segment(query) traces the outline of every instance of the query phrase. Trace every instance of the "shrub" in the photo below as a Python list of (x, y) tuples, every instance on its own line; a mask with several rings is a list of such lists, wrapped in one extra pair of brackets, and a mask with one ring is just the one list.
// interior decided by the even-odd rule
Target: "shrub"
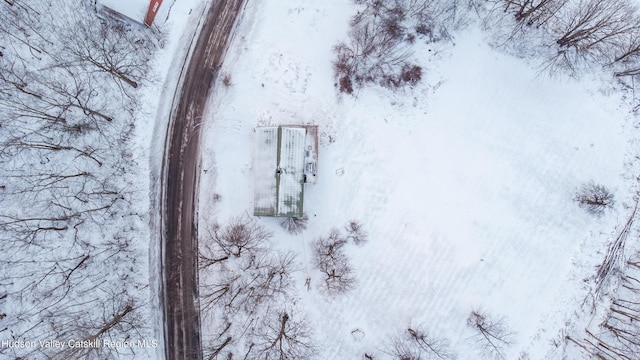
[(347, 76), (342, 76), (339, 80), (339, 88), (340, 92), (351, 94), (353, 93), (353, 88), (351, 79)]
[(415, 84), (421, 80), (422, 74), (422, 69), (420, 66), (414, 65), (405, 65), (402, 69), (402, 73), (401, 75), (402, 81), (406, 83)]
[(507, 326), (504, 318), (491, 315), (481, 310), (473, 310), (467, 319), (467, 325), (476, 332), (473, 338), (479, 348), (485, 356), (494, 358), (505, 359), (505, 348), (509, 346), (513, 343), (512, 338), (513, 334)]
[(230, 74), (225, 72), (223, 75), (223, 77), (222, 81), (225, 87), (229, 87), (232, 83), (231, 82), (231, 76)]
[(604, 186), (590, 181), (589, 183), (583, 184), (576, 192), (574, 199), (578, 204), (581, 207), (590, 214), (600, 216), (604, 213), (606, 209), (612, 207), (614, 204), (614, 195)]
[(363, 229), (361, 224), (356, 220), (351, 220), (345, 227), (347, 234), (346, 239), (352, 241), (355, 245), (359, 245), (363, 244), (368, 241), (368, 234)]
[(355, 280), (351, 266), (345, 253), (343, 247), (348, 242), (342, 236), (338, 230), (334, 228), (330, 232), (328, 236), (315, 239), (312, 244), (314, 262), (317, 269), (326, 275), (323, 289), (327, 294), (332, 295), (340, 294), (352, 289), (355, 285)]
[(281, 221), (281, 225), (285, 230), (291, 234), (299, 234), (307, 228), (308, 219), (309, 219), (307, 214), (303, 214), (303, 217), (291, 217), (285, 218)]

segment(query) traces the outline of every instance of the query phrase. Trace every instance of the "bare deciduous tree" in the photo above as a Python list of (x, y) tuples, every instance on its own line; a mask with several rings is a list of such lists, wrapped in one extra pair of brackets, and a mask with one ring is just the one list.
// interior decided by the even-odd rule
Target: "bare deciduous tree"
[(263, 323), (256, 330), (256, 342), (254, 347), (254, 351), (248, 354), (247, 359), (280, 360), (287, 360), (310, 359), (315, 356), (316, 350), (311, 341), (311, 329), (304, 318), (299, 318), (290, 311), (284, 310), (279, 311), (275, 311), (264, 319)]
[(582, 185), (577, 191), (574, 199), (578, 204), (581, 207), (590, 214), (601, 216), (606, 210), (614, 205), (614, 195), (604, 186), (591, 181)]
[(500, 359), (505, 359), (505, 348), (513, 343), (511, 339), (513, 334), (508, 328), (504, 319), (490, 315), (482, 310), (473, 310), (467, 319), (467, 325), (473, 329), (476, 333), (473, 338), (480, 349), (485, 355)]
[(216, 256), (229, 256), (240, 257), (244, 252), (252, 253), (264, 249), (273, 235), (255, 220), (245, 215), (245, 216), (233, 218), (225, 227), (215, 223), (208, 232), (209, 238), (212, 242), (210, 246), (215, 245), (215, 249), (210, 247), (211, 251), (201, 254), (201, 258), (205, 266), (209, 261), (215, 261)]
[(527, 26), (534, 26), (538, 27), (547, 23), (566, 3), (565, 1), (555, 0), (501, 0), (504, 11), (512, 14), (517, 22), (525, 24)]
[[(131, 245), (146, 221), (133, 204), (141, 192), (128, 174), (134, 166), (129, 141), (138, 114), (137, 93), (131, 88), (125, 94), (119, 82), (110, 81), (112, 74), (100, 71), (88, 63), (73, 62), (74, 57), (66, 45), (86, 41), (73, 25), (76, 21), (99, 25), (101, 21), (86, 1), (0, 1), (0, 32), (3, 36), (0, 60), (0, 173), (2, 177), (0, 204), (0, 236), (5, 254), (0, 261), (0, 281), (3, 285), (3, 327), (17, 336), (34, 340), (61, 339), (137, 338), (149, 332), (145, 301), (147, 281), (139, 247)], [(12, 349), (15, 358), (115, 358), (130, 350), (108, 348), (94, 351), (55, 354), (55, 349)], [(121, 54), (122, 48), (113, 48), (113, 57), (124, 56), (131, 62), (148, 64), (158, 43), (148, 43), (147, 52)]]
[(363, 19), (353, 22), (348, 43), (339, 43), (334, 49), (337, 56), (334, 66), (337, 76), (341, 83), (346, 84), (350, 83), (362, 86), (367, 83), (377, 83), (389, 86), (389, 81), (394, 78), (406, 62), (411, 54), (407, 48), (402, 45), (402, 41), (397, 39), (397, 34), (388, 32), (388, 25), (384, 25), (383, 21), (375, 17), (371, 19)]
[(145, 52), (157, 47), (161, 40), (162, 35), (155, 26), (142, 31), (128, 24), (106, 18), (99, 21), (86, 21), (82, 18), (74, 18), (66, 28), (70, 31), (68, 35), (75, 37), (80, 37), (83, 41), (70, 41), (65, 43), (65, 50), (71, 55), (71, 59), (59, 59), (64, 66), (77, 65), (90, 66), (110, 75), (135, 89), (139, 82), (149, 75), (150, 66), (148, 57), (131, 55)]
[[(510, 34), (497, 34), (498, 38), (504, 37), (503, 46), (514, 46), (520, 54), (523, 50), (535, 56), (546, 52), (543, 67), (551, 73), (568, 72), (572, 75), (578, 75), (586, 69), (601, 66), (613, 71), (618, 77), (639, 75), (638, 56), (640, 52), (640, 21), (638, 5), (631, 0), (574, 0), (570, 1), (554, 0), (492, 0), (493, 6), (485, 7), (485, 22), (490, 23), (498, 19), (497, 25), (501, 25), (502, 20), (513, 16), (514, 27)], [(539, 42), (552, 51), (522, 47), (522, 42)]]
[(640, 25), (637, 15), (637, 8), (627, 0), (580, 0), (563, 7), (558, 14), (551, 28), (555, 38), (555, 42), (558, 46), (558, 51), (548, 61), (548, 68), (559, 67), (569, 69), (575, 74), (583, 62), (591, 63), (606, 64), (610, 63), (620, 56), (617, 49), (625, 42), (625, 38), (636, 31)]
[(394, 337), (388, 346), (387, 352), (392, 355), (394, 359), (403, 360), (441, 359), (456, 359), (456, 356), (450, 351), (448, 341), (444, 339), (436, 338), (420, 327), (413, 328), (409, 327), (402, 333)]
[[(205, 240), (200, 253), (200, 266), (210, 274), (207, 279), (202, 281), (200, 294), (202, 308), (206, 310), (216, 307), (223, 308), (230, 314), (235, 314), (241, 311), (252, 315), (259, 306), (281, 295), (285, 295), (292, 285), (291, 273), (294, 269), (294, 257), (289, 253), (274, 252), (267, 247), (271, 234), (254, 220), (248, 217), (233, 218), (229, 224), (215, 231), (209, 233), (210, 237)], [(241, 247), (235, 246), (242, 243)], [(229, 251), (230, 247), (234, 252)]]
[(234, 338), (230, 335), (229, 331), (232, 325), (232, 322), (226, 322), (221, 330), (217, 331), (217, 335), (215, 339), (203, 339), (203, 358), (208, 360), (221, 359), (226, 353), (228, 358), (231, 353), (229, 352), (224, 353), (226, 349), (232, 347), (233, 345)]
[(346, 235), (346, 240), (351, 241), (356, 245), (362, 245), (368, 241), (368, 234), (363, 228), (359, 221), (355, 220), (351, 220), (345, 227)]
[(563, 25), (560, 29), (559, 35), (555, 42), (562, 47), (575, 47), (587, 49), (624, 33), (637, 26), (633, 18), (628, 17), (635, 12), (627, 0), (581, 0), (568, 12), (563, 20)]
[(332, 229), (327, 237), (319, 237), (312, 242), (313, 257), (315, 265), (325, 276), (323, 290), (332, 295), (340, 294), (352, 289), (355, 285), (355, 278), (353, 274), (353, 270), (345, 253), (343, 247), (346, 243), (346, 240), (337, 229)]
[(283, 228), (288, 232), (295, 235), (303, 232), (307, 228), (307, 224), (309, 219), (308, 215), (306, 213), (301, 217), (288, 217), (283, 219), (280, 223)]
[[(304, 355), (298, 343), (307, 344), (308, 338), (298, 330), (304, 323), (303, 319), (290, 320), (291, 313), (286, 313), (288, 317), (284, 321), (281, 314), (279, 324), (274, 324), (274, 308), (279, 308), (279, 304), (292, 302), (293, 284), (291, 273), (295, 270), (295, 260), (293, 255), (272, 250), (269, 243), (272, 235), (256, 220), (247, 216), (232, 218), (227, 225), (214, 225), (206, 238), (201, 241), (200, 264), (203, 274), (200, 279), (200, 303), (205, 318), (210, 318), (214, 324), (220, 324), (204, 342), (204, 351), (206, 358), (213, 359), (233, 358), (256, 359), (276, 358), (277, 350), (295, 359), (298, 353)], [(273, 332), (276, 325), (283, 327), (283, 335)], [(269, 339), (273, 346), (267, 345), (265, 339)], [(301, 340), (289, 338), (298, 335)], [(279, 348), (280, 344), (288, 348)]]
[[(90, 315), (78, 316), (76, 323), (67, 327), (64, 334), (57, 333), (56, 336), (64, 336), (69, 339), (75, 344), (82, 344), (87, 346), (68, 346), (55, 353), (54, 358), (66, 359), (75, 358), (116, 358), (122, 355), (115, 346), (110, 346), (109, 342), (106, 345), (104, 341), (111, 342), (116, 340), (121, 341), (126, 340), (126, 334), (133, 328), (140, 327), (141, 318), (136, 313), (137, 308), (133, 306), (132, 302), (127, 303), (115, 303), (109, 304), (114, 307), (102, 313), (96, 314), (97, 316)], [(131, 342), (137, 346), (137, 339), (130, 339)], [(120, 300), (118, 296), (113, 300)]]
[(640, 297), (640, 256), (636, 253), (628, 259), (621, 270), (617, 272), (618, 280), (616, 289), (611, 292), (613, 298), (607, 303), (607, 308), (603, 313), (603, 321), (595, 327), (580, 330), (581, 335), (565, 336), (567, 341), (578, 346), (581, 352), (590, 358), (599, 359), (633, 360), (638, 358), (640, 351)]
[(619, 77), (624, 76), (635, 76), (640, 75), (640, 26), (624, 34), (618, 43), (613, 61), (607, 65), (612, 65), (615, 71), (615, 75)]
[(451, 39), (447, 29), (456, 22), (458, 1), (394, 0), (364, 0), (356, 2), (363, 5), (365, 9), (352, 18), (347, 41), (338, 43), (334, 49), (335, 54), (334, 69), (341, 93), (352, 93), (355, 87), (361, 87), (368, 83), (374, 83), (391, 88), (396, 88), (417, 83), (422, 78), (422, 68), (409, 61), (412, 53), (409, 46), (419, 37), (431, 42)]

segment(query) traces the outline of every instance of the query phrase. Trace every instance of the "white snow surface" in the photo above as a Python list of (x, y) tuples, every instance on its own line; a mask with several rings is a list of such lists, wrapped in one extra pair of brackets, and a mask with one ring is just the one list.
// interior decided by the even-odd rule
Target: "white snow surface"
[[(302, 301), (313, 324), (320, 359), (357, 359), (367, 352), (383, 357), (389, 337), (411, 326), (422, 325), (448, 340), (459, 359), (481, 359), (466, 320), (471, 310), (481, 308), (503, 317), (514, 335), (514, 344), (507, 348), (507, 359), (515, 359), (524, 351), (533, 359), (555, 358), (551, 344), (584, 297), (581, 279), (594, 269), (582, 265), (601, 249), (619, 221), (624, 221), (623, 200), (629, 196), (623, 174), (628, 139), (624, 129), (628, 119), (617, 95), (602, 80), (550, 78), (522, 60), (492, 50), (475, 25), (456, 33), (454, 43), (419, 47), (415, 57), (424, 70), (423, 81), (414, 88), (395, 92), (375, 87), (361, 89), (355, 97), (339, 95), (334, 85), (332, 47), (347, 36), (348, 21), (357, 9), (345, 1), (283, 1), (249, 2), (222, 70), (231, 75), (231, 86), (216, 85), (204, 132), (200, 203), (201, 225), (253, 211), (253, 148), (256, 126), (302, 123), (318, 123), (320, 135), (318, 184), (305, 187), (304, 208), (310, 219), (308, 229), (299, 237), (285, 233), (274, 219), (261, 219), (275, 234), (276, 246), (296, 251), (302, 266), (298, 277)], [(309, 244), (315, 237), (326, 235), (331, 227), (344, 227), (351, 218), (359, 220), (369, 234), (368, 244), (347, 248), (358, 281), (355, 290), (329, 299), (316, 289), (322, 278), (312, 267)], [(587, 215), (572, 199), (578, 187), (591, 179), (612, 189), (619, 200), (617, 207), (601, 218)], [(310, 292), (302, 285), (307, 276), (313, 278)], [(357, 328), (364, 336), (352, 335)]]

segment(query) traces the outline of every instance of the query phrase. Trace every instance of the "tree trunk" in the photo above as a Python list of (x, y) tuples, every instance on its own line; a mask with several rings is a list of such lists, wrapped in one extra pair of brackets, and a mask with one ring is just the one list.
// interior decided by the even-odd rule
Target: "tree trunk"
[(95, 334), (89, 337), (88, 341), (94, 341), (100, 337), (103, 334), (108, 331), (116, 325), (129, 313), (135, 309), (129, 305), (127, 305), (123, 311), (121, 313), (114, 315), (113, 319), (108, 322)]

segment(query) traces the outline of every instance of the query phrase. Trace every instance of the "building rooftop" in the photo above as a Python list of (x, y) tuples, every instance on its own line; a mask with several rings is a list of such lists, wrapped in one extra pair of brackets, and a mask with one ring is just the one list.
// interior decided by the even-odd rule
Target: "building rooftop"
[(127, 17), (139, 23), (143, 23), (149, 6), (149, 0), (99, 0), (96, 2), (100, 5), (118, 13)]
[[(303, 213), (303, 205), (304, 185), (306, 177), (305, 170), (309, 167), (307, 163), (309, 157), (307, 129), (305, 126), (282, 126), (278, 127), (256, 127), (256, 149), (255, 162), (254, 215), (259, 216), (294, 217), (301, 217)], [(315, 172), (315, 162), (312, 167)]]

